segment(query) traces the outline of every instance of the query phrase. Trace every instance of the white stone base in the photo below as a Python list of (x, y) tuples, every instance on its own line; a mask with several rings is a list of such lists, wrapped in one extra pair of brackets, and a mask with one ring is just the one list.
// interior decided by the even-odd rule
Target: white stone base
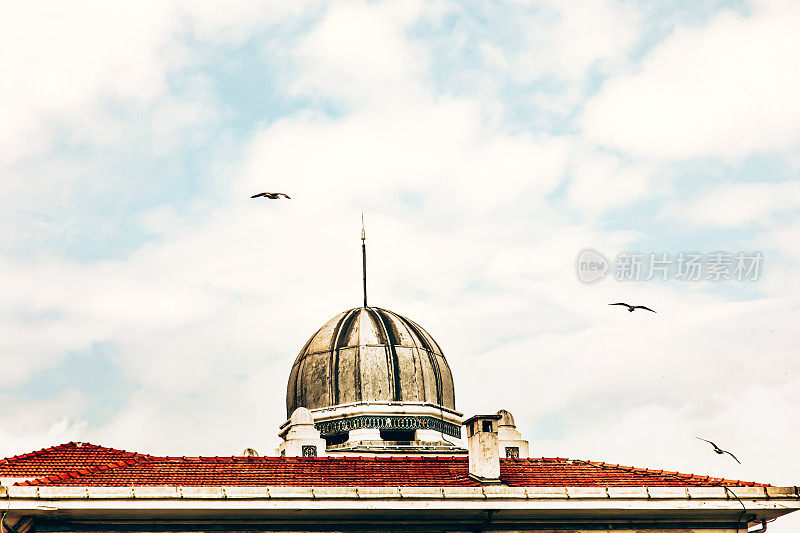
[(358, 429), (350, 431), (348, 437), (348, 442), (359, 441), (381, 441), (380, 429), (367, 428), (365, 429)]
[[(277, 449), (278, 455), (289, 457), (316, 456), (321, 457), (327, 455), (326, 450), (326, 440), (319, 438), (315, 439), (294, 439), (281, 443)], [(304, 447), (308, 446), (313, 446), (315, 449), (315, 453), (310, 455), (304, 454)]]

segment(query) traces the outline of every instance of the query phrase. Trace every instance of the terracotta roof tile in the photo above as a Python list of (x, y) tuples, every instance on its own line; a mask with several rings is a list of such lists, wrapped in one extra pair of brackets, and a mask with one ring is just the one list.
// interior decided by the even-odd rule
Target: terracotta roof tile
[(124, 460), (137, 461), (148, 459), (152, 456), (85, 443), (68, 442), (64, 444), (6, 458), (0, 460), (0, 477), (25, 478), (45, 477), (51, 475)]
[[(0, 475), (37, 478), (19, 484), (26, 485), (140, 486), (232, 486), (479, 486), (468, 474), (468, 459), (464, 457), (333, 457), (311, 458), (257, 457), (157, 457), (86, 444), (70, 443), (0, 461)], [(722, 485), (765, 486), (757, 483), (657, 470), (651, 470), (593, 461), (570, 460), (563, 458), (538, 458), (534, 459), (501, 459), (501, 481), (510, 486), (717, 486)]]

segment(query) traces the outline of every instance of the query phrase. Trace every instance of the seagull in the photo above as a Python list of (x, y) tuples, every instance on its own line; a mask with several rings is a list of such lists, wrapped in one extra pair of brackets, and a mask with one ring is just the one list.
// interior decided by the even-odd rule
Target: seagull
[(253, 198), (263, 197), (271, 199), (279, 199), (283, 197), (287, 199), (292, 199), (287, 194), (283, 193), (261, 192), (250, 197)]
[(713, 447), (713, 451), (718, 454), (727, 454), (731, 456), (737, 463), (742, 464), (735, 455), (728, 451), (724, 450), (717, 446), (714, 442), (699, 437), (695, 437), (699, 440), (704, 441), (708, 443)]
[(653, 310), (648, 307), (639, 305), (633, 306), (626, 303), (619, 302), (617, 303), (612, 303), (607, 305), (618, 305), (625, 306), (627, 307), (629, 312), (633, 312), (636, 309), (642, 309), (650, 311), (655, 313), (656, 311)]

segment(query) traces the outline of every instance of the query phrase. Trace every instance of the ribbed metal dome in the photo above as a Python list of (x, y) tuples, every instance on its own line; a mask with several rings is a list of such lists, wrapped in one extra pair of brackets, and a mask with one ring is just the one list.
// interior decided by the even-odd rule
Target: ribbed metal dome
[(292, 367), (287, 388), (287, 417), (298, 407), (313, 409), (357, 402), (378, 401), (425, 402), (455, 410), (454, 387), (450, 368), (438, 344), (422, 327), (405, 317), (384, 309), (373, 307), (362, 307), (348, 310), (336, 315), (313, 335), (302, 349)]

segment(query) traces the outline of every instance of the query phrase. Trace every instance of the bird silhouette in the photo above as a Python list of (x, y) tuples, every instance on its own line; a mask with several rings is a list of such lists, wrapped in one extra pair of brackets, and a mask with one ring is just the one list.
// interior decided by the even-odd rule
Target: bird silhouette
[(713, 447), (713, 451), (718, 454), (727, 454), (731, 456), (737, 463), (742, 464), (735, 455), (728, 451), (722, 449), (713, 442), (709, 440), (698, 437), (696, 439), (704, 441), (708, 443)]
[(625, 306), (627, 307), (629, 312), (633, 312), (636, 309), (642, 309), (650, 311), (655, 313), (657, 312), (653, 310), (648, 307), (639, 305), (633, 306), (626, 303), (619, 302), (617, 303), (612, 303), (607, 305), (618, 305)]
[(279, 199), (283, 197), (287, 199), (291, 199), (291, 197), (284, 193), (261, 192), (250, 197), (253, 198), (264, 197), (270, 199)]

